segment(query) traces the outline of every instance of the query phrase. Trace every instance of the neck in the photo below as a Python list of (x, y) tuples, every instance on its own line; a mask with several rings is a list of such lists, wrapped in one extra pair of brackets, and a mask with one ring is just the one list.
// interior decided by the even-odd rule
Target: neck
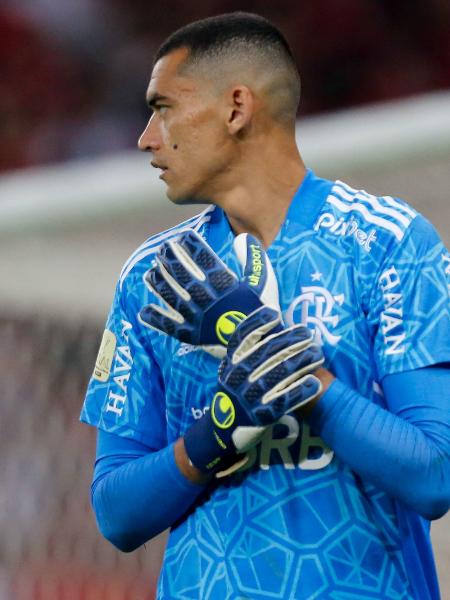
[(272, 132), (270, 138), (266, 136), (264, 145), (254, 142), (243, 151), (238, 152), (235, 163), (221, 182), (217, 186), (217, 192), (212, 195), (213, 201), (225, 211), (233, 231), (237, 234), (244, 232), (252, 233), (267, 247), (272, 243), (285, 219), (291, 200), (307, 171), (299, 153), (293, 137), (289, 137), (283, 132)]

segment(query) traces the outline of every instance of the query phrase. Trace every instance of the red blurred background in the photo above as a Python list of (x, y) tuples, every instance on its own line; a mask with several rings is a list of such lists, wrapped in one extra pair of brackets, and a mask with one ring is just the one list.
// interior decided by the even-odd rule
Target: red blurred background
[(301, 115), (318, 113), (450, 87), (450, 3), (446, 0), (317, 0), (294, 2), (286, 0), (270, 1), (200, 0), (194, 4), (176, 0), (133, 0), (3, 0), (0, 10), (0, 171), (100, 154), (132, 146), (147, 117), (144, 95), (155, 49), (170, 32), (189, 21), (222, 12), (245, 10), (257, 12), (271, 19), (286, 35), (299, 65), (305, 91), (300, 110)]

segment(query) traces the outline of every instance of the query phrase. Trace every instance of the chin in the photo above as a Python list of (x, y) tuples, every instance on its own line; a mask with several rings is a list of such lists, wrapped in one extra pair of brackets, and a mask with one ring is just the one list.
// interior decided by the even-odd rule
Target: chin
[(211, 198), (200, 197), (199, 195), (192, 192), (177, 192), (169, 187), (167, 190), (166, 194), (168, 198), (173, 204), (180, 205), (205, 204), (211, 204)]

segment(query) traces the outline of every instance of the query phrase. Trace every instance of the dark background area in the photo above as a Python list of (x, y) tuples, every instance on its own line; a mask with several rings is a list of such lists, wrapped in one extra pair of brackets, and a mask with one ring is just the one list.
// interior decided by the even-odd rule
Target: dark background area
[(123, 0), (3, 0), (0, 12), (0, 171), (97, 155), (134, 146), (148, 116), (144, 96), (155, 50), (167, 35), (187, 22), (215, 14), (237, 10), (253, 11), (269, 18), (284, 32), (292, 48), (302, 76), (303, 94), (299, 116), (321, 113), (450, 87), (450, 2), (443, 0), (345, 0), (266, 1), (206, 0), (189, 3), (179, 0), (127, 1)]

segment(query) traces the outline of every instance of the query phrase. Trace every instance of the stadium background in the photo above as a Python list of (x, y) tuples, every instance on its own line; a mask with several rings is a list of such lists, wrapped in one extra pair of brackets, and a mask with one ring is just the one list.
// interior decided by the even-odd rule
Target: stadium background
[[(236, 9), (254, 10), (272, 19), (286, 34), (296, 56), (303, 80), (303, 98), (299, 114), (298, 139), (307, 163), (323, 176), (338, 177), (372, 192), (403, 196), (435, 223), (446, 243), (450, 245), (450, 34), (450, 4), (445, 0), (305, 0), (301, 2), (235, 2), (230, 0), (190, 3), (174, 0), (127, 3), (122, 0), (3, 0), (0, 10), (0, 356), (1, 399), (0, 404), (0, 600), (147, 600), (152, 598), (164, 544), (164, 535), (131, 555), (121, 555), (98, 535), (88, 503), (95, 433), (77, 421), (87, 380), (93, 365), (115, 281), (125, 258), (149, 235), (189, 216), (195, 209), (174, 209), (164, 198), (164, 190), (145, 158), (132, 149), (147, 118), (144, 97), (153, 51), (171, 30), (193, 19)], [(449, 517), (432, 524), (443, 598), (450, 597)]]

